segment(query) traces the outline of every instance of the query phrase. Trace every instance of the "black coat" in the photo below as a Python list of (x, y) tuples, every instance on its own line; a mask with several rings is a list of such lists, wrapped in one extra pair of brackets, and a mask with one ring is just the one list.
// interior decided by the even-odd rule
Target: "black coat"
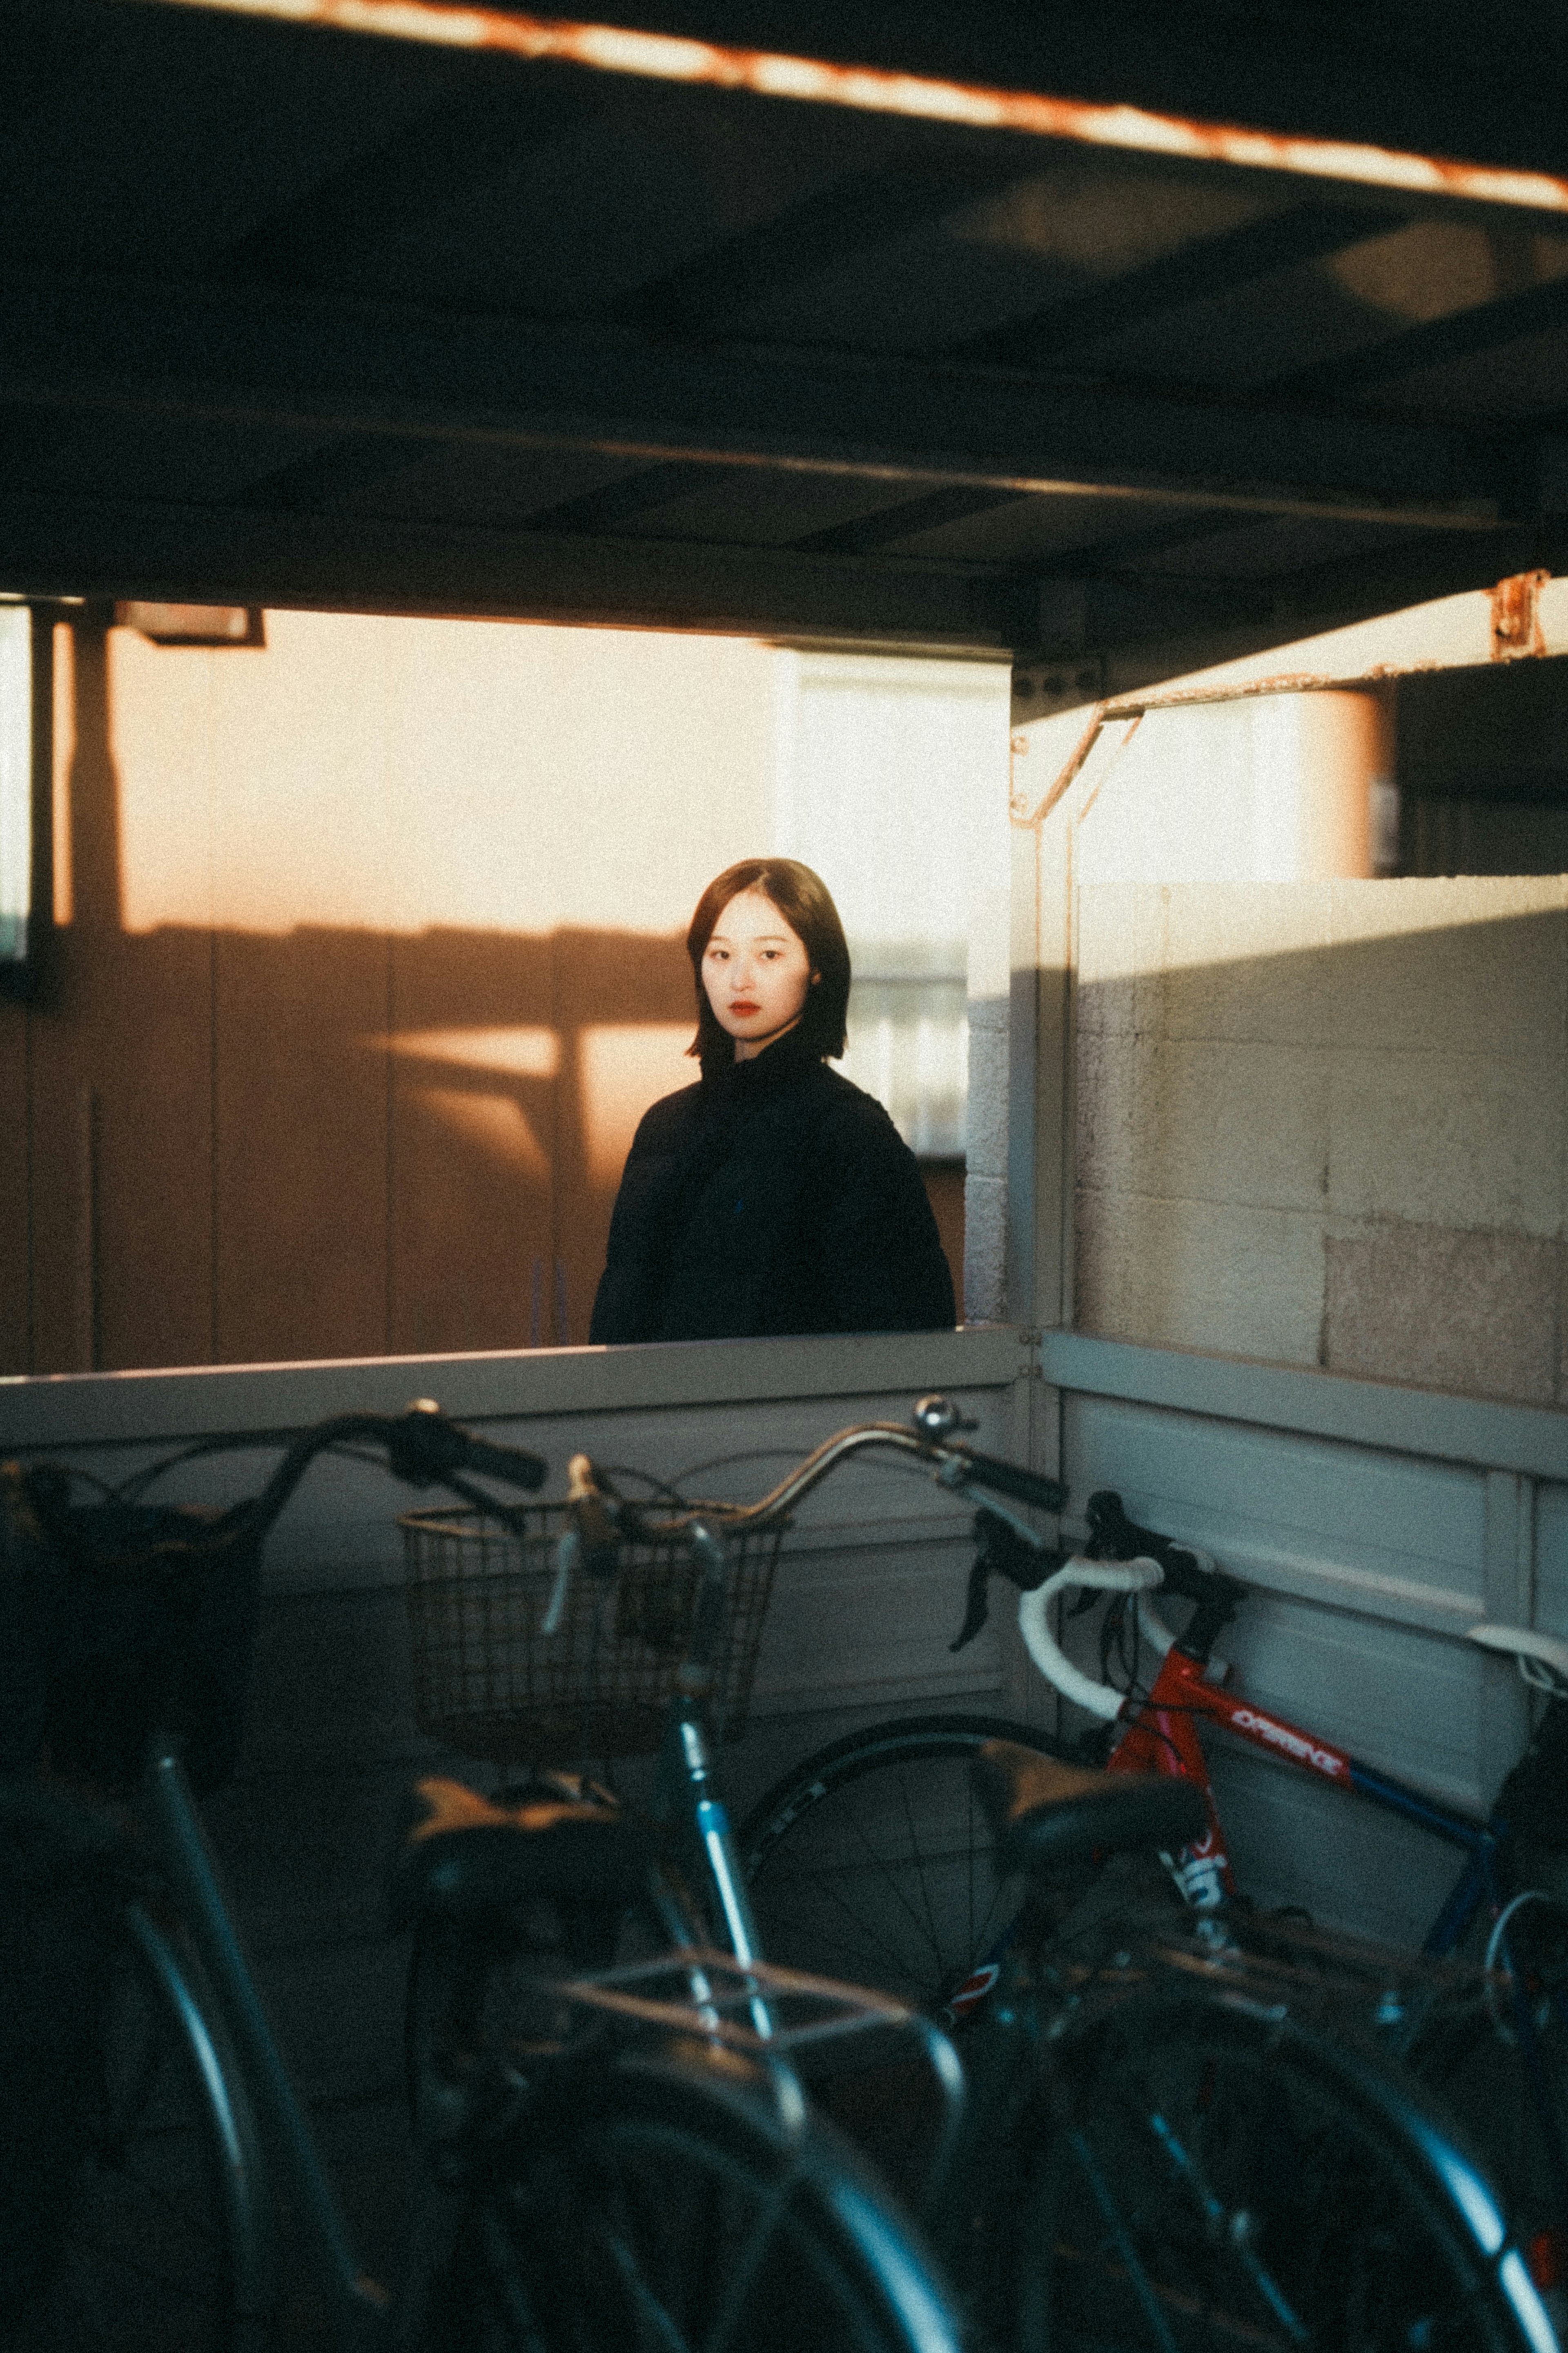
[(640, 1122), (623, 1175), (589, 1335), (597, 1344), (834, 1332), (952, 1328), (955, 1316), (952, 1282), (917, 1163), (881, 1105), (810, 1052), (795, 1031), (751, 1060), (706, 1068), (700, 1082), (658, 1101)]

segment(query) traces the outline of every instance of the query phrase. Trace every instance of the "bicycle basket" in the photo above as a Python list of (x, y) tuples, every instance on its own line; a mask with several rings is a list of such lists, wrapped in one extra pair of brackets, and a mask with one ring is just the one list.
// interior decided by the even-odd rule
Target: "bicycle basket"
[(0, 1769), (32, 1773), (46, 1752), (55, 1770), (107, 1791), (133, 1785), (153, 1730), (180, 1734), (193, 1786), (204, 1796), (232, 1777), (243, 1726), (259, 1588), (260, 1535), (235, 1542), (208, 1560), (184, 1567), (163, 1550), (205, 1535), (213, 1516), (199, 1507), (69, 1503), (67, 1475), (49, 1465), (5, 1465), (0, 1479)]
[[(520, 1510), (516, 1535), (479, 1511), (425, 1511), (403, 1515), (416, 1719), (423, 1731), (460, 1754), (507, 1764), (566, 1765), (655, 1751), (695, 1613), (700, 1570), (683, 1537), (623, 1543), (613, 1583), (579, 1569), (570, 1580), (557, 1630), (543, 1631), (556, 1584), (556, 1540), (565, 1525), (565, 1505), (555, 1504)], [(728, 1544), (728, 1601), (710, 1704), (715, 1737), (732, 1740), (743, 1730), (784, 1521), (737, 1534)]]

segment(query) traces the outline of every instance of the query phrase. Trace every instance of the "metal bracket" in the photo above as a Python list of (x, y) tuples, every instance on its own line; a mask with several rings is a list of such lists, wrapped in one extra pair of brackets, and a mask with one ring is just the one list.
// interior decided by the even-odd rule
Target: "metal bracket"
[(1543, 568), (1503, 578), (1491, 591), (1491, 658), (1496, 662), (1544, 656), (1545, 647), (1539, 606), (1540, 590), (1552, 576)]

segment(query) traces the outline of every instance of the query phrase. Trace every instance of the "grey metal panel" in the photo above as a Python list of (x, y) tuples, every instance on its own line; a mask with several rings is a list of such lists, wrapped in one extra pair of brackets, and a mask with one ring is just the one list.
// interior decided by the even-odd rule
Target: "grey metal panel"
[(1132, 1517), (1212, 1550), (1228, 1568), (1259, 1585), (1393, 1620), (1458, 1631), (1485, 1614), (1485, 1482), (1479, 1472), (1418, 1458), (1112, 1399), (1072, 1395), (1066, 1399), (1065, 1463), (1075, 1506), (1095, 1487), (1120, 1488)]
[(1384, 1814), (1343, 1798), (1331, 1788), (1257, 1757), (1226, 1754), (1215, 1758), (1215, 1782), (1238, 1882), (1264, 1906), (1300, 1905), (1318, 1922), (1409, 1947), (1421, 1943), (1458, 1873), (1455, 1851)]
[(491, 1436), (541, 1418), (727, 1401), (731, 1407), (778, 1400), (894, 1394), (907, 1403), (923, 1389), (1004, 1386), (1023, 1368), (1023, 1335), (999, 1324), (917, 1335), (879, 1334), (679, 1344), (622, 1349), (583, 1347), (127, 1372), (0, 1377), (0, 1443), (12, 1450), (177, 1441), (182, 1436), (290, 1430), (342, 1411), (398, 1412), (414, 1395), (434, 1395), (457, 1418), (496, 1424)]
[(1536, 1605), (1535, 1622), (1546, 1631), (1568, 1636), (1568, 1485), (1552, 1482), (1538, 1485), (1534, 1497), (1534, 1522)]
[(1054, 1329), (1043, 1335), (1039, 1357), (1045, 1377), (1065, 1388), (1132, 1399), (1427, 1456), (1557, 1479), (1568, 1478), (1568, 1413), (1441, 1393), (1304, 1369), (1184, 1351), (1157, 1348)]

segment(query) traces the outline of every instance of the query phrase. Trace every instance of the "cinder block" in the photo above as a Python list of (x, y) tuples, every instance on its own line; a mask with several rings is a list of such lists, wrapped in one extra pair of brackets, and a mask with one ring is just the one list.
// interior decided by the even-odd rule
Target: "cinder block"
[(1458, 1232), (1430, 1226), (1393, 1224), (1357, 1235), (1329, 1236), (1325, 1242), (1324, 1360), (1329, 1369), (1469, 1395), (1550, 1404), (1553, 1397), (1563, 1252), (1559, 1242), (1498, 1232)]
[(1162, 885), (1121, 883), (1084, 885), (1076, 895), (1075, 957), (1077, 1027), (1085, 1033), (1116, 1034), (1157, 1029), (1161, 1018), (1166, 892)]
[(1317, 1363), (1322, 1319), (1322, 1233), (1321, 1219), (1310, 1214), (1084, 1191), (1076, 1203), (1079, 1245), (1077, 1288), (1079, 1327), (1160, 1345), (1193, 1348), (1291, 1364)]
[(1562, 1230), (1565, 1122), (1564, 1090), (1568, 1069), (1560, 1056), (1491, 1056), (1471, 1053), (1350, 1050), (1334, 1057), (1329, 1164), (1331, 1210), (1341, 1217), (1396, 1219), (1423, 1226), (1492, 1229), (1552, 1239)]
[(1525, 1054), (1562, 1052), (1568, 1044), (1568, 883), (1563, 876), (1339, 882), (1332, 885), (1333, 916), (1330, 1035), (1335, 1043), (1355, 1046)]
[(1325, 1048), (1245, 1041), (1166, 1039), (1158, 1044), (1139, 1101), (1135, 1158), (1142, 1189), (1194, 1201), (1240, 1203), (1281, 1209), (1320, 1210), (1325, 1198), (1329, 1161), (1331, 1059)]
[(1222, 1038), (1292, 1044), (1317, 1044), (1326, 1036), (1329, 942), (1331, 925), (1331, 885), (1324, 883), (1214, 882), (1173, 884), (1167, 892), (1163, 1029), (1170, 1037)]
[(1076, 1329), (1099, 1335), (1145, 1340), (1149, 1335), (1142, 1329), (1137, 1302), (1140, 1196), (1083, 1186), (1076, 1192), (1074, 1205), (1073, 1322)]
[(998, 1024), (977, 1024), (972, 1019), (969, 1030), (965, 1158), (969, 1176), (1004, 1176), (1006, 1173), (1009, 1124), (1008, 1103), (1010, 1033), (1005, 1019)]
[(965, 1319), (976, 1323), (1004, 1321), (1006, 1309), (1005, 1261), (1007, 1190), (1005, 1178), (971, 1175), (965, 1187), (965, 1240), (963, 1286)]
[(1150, 1102), (1160, 1050), (1158, 1040), (1121, 1033), (1080, 1033), (1077, 1040), (1074, 1098), (1077, 1179), (1087, 1187), (1129, 1192), (1159, 1188), (1154, 1175), (1158, 1158), (1149, 1136)]

